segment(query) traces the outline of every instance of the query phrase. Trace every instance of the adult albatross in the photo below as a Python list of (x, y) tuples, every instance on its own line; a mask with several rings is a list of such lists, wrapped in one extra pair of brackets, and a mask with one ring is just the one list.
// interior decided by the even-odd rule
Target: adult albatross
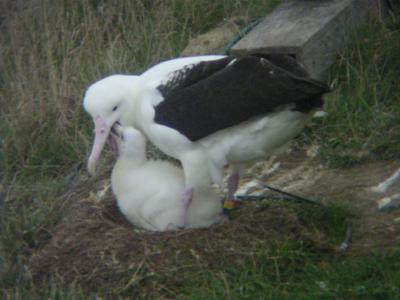
[[(179, 160), (183, 166), (186, 186), (182, 201), (186, 201), (192, 197), (196, 182), (201, 182), (208, 186), (211, 182), (220, 183), (224, 166), (231, 165), (234, 171), (228, 181), (228, 198), (232, 197), (237, 187), (238, 171), (242, 165), (274, 154), (282, 148), (303, 129), (312, 112), (322, 107), (323, 103), (322, 96), (330, 90), (328, 86), (311, 78), (302, 66), (294, 59), (287, 55), (270, 55), (224, 56), (216, 55), (179, 58), (166, 61), (154, 66), (139, 76), (121, 75), (112, 75), (96, 82), (87, 89), (84, 99), (84, 107), (94, 120), (95, 126), (95, 136), (92, 151), (88, 161), (88, 170), (93, 174), (96, 162), (107, 140), (112, 140), (112, 127), (116, 124), (135, 127), (163, 152)], [(198, 176), (203, 176), (202, 180), (198, 180)]]

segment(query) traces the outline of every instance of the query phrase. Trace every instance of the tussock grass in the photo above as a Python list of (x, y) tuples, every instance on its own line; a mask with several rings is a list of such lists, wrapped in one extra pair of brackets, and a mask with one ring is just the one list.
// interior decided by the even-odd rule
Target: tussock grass
[(400, 71), (399, 67), (400, 63), (400, 21), (397, 10), (384, 20), (372, 16), (367, 25), (353, 33), (351, 41), (339, 55), (338, 61), (331, 74), (334, 87), (334, 92), (326, 98), (326, 109), (329, 115), (315, 125), (312, 129), (314, 134), (312, 138), (321, 145), (321, 158), (334, 166), (347, 166), (371, 159), (398, 159), (400, 151), (400, 89), (399, 85)]
[[(0, 176), (0, 286), (4, 298), (27, 299), (98, 299), (96, 292), (88, 296), (78, 285), (61, 286), (55, 277), (50, 280), (48, 288), (38, 289), (26, 276), (26, 266), (31, 255), (52, 237), (54, 227), (63, 212), (64, 206), (58, 195), (74, 177), (59, 179), (66, 174), (74, 176), (85, 158), (91, 139), (91, 125), (81, 106), (82, 95), (88, 84), (109, 74), (139, 72), (162, 59), (177, 56), (190, 36), (204, 31), (233, 14), (247, 14), (253, 17), (264, 15), (266, 10), (278, 1), (268, 0), (227, 0), (213, 1), (199, 0), (137, 1), (85, 0), (81, 1), (41, 0), (20, 1), (6, 0), (0, 2)], [(321, 156), (336, 166), (344, 166), (370, 158), (398, 158), (400, 119), (398, 82), (399, 74), (399, 17), (392, 16), (387, 22), (372, 19), (369, 25), (354, 35), (354, 41), (341, 55), (331, 77), (337, 87), (327, 102), (328, 117), (315, 123), (312, 139), (321, 145)], [(196, 276), (186, 276), (180, 286), (164, 287), (171, 297), (186, 299), (255, 299), (259, 298), (300, 299), (320, 298), (325, 299), (369, 298), (398, 299), (400, 294), (396, 284), (399, 280), (398, 250), (384, 254), (340, 260), (310, 250), (300, 243), (280, 243), (254, 257), (254, 262), (242, 268), (225, 267), (218, 272), (209, 272), (206, 268), (197, 271)], [(302, 211), (299, 215), (302, 220), (312, 222), (337, 240), (343, 232), (343, 209), (335, 207), (325, 211)], [(102, 297), (119, 298), (110, 286), (111, 293), (98, 294)], [(129, 297), (132, 291), (128, 290), (119, 297)]]
[(345, 260), (323, 256), (311, 252), (298, 243), (288, 243), (277, 245), (264, 253), (253, 263), (241, 269), (232, 268), (213, 273), (205, 270), (203, 276), (191, 282), (184, 287), (185, 295), (184, 299), (295, 299), (303, 300), (314, 299), (398, 299), (400, 292), (397, 283), (400, 279), (400, 275), (398, 271), (400, 254), (398, 250), (389, 252), (385, 254), (372, 254), (367, 257), (355, 257)]
[(1, 4), (5, 9), (1, 15), (0, 84), (0, 110), (2, 121), (0, 125), (1, 140), (0, 147), (0, 168), (2, 175), (8, 177), (18, 171), (28, 175), (50, 177), (62, 174), (75, 163), (83, 161), (89, 146), (90, 132), (89, 120), (82, 110), (81, 101), (86, 87), (92, 82), (110, 74), (139, 72), (163, 59), (177, 56), (192, 35), (203, 31), (235, 13), (254, 16), (262, 14), (277, 1), (266, 0), (250, 1), (237, 0), (207, 1), (172, 0), (168, 1), (89, 1), (33, 0), (19, 3), (9, 0)]

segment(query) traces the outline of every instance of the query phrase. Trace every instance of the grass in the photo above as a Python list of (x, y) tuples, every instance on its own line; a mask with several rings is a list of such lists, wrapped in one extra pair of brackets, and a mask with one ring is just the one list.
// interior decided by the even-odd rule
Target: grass
[[(399, 298), (400, 292), (398, 285), (400, 279), (399, 266), (400, 254), (399, 250), (380, 254), (372, 254), (367, 257), (355, 257), (345, 260), (324, 257), (308, 251), (297, 243), (278, 245), (266, 253), (260, 253), (255, 262), (241, 269), (229, 268), (218, 271), (212, 271), (205, 269), (193, 272), (193, 277), (185, 279), (180, 287), (168, 291), (169, 297), (175, 299), (300, 299), (381, 299), (394, 300)], [(16, 299), (95, 299), (112, 297), (116, 299), (125, 299), (133, 294), (130, 290), (115, 294), (112, 287), (108, 287), (108, 291), (100, 292), (104, 287), (89, 295), (76, 286), (61, 287), (49, 281), (49, 287), (45, 289), (17, 289), (4, 295), (14, 295)]]
[[(191, 36), (205, 31), (229, 16), (239, 13), (258, 18), (279, 1), (267, 0), (239, 0), (103, 1), (97, 0), (73, 1), (49, 0), (17, 2), (10, 0), (0, 4), (0, 113), (0, 287), (4, 298), (27, 299), (96, 299), (107, 296), (117, 298), (129, 297), (130, 290), (120, 293), (107, 286), (102, 292), (93, 291), (90, 295), (78, 286), (61, 286), (55, 277), (47, 288), (38, 288), (26, 277), (25, 266), (30, 255), (51, 237), (51, 232), (63, 212), (63, 205), (58, 196), (79, 173), (90, 146), (92, 124), (81, 108), (82, 94), (89, 83), (109, 74), (138, 72), (163, 59), (177, 56)], [(320, 157), (334, 167), (343, 167), (373, 159), (399, 159), (400, 147), (400, 91), (399, 87), (400, 43), (400, 18), (393, 14), (384, 21), (372, 18), (368, 25), (355, 33), (350, 44), (340, 54), (331, 75), (336, 90), (327, 98), (328, 117), (314, 122), (311, 133), (302, 137), (320, 145)], [(201, 269), (184, 279), (181, 286), (170, 287), (169, 293), (176, 298), (195, 299), (400, 299), (399, 248), (382, 253), (343, 258), (313, 251), (300, 243), (282, 242), (256, 256), (253, 262), (241, 268), (226, 268), (216, 271)], [(325, 211), (311, 210), (299, 211), (300, 217), (313, 222), (336, 240), (343, 234), (343, 219), (347, 213), (340, 207), (331, 207)]]
[(185, 289), (185, 299), (397, 299), (400, 295), (400, 290), (397, 283), (400, 279), (400, 275), (398, 271), (400, 254), (398, 250), (384, 254), (373, 254), (367, 257), (355, 257), (344, 260), (326, 257), (310, 252), (295, 243), (276, 246), (268, 253), (261, 254), (255, 263), (242, 269), (229, 269), (218, 272), (212, 273), (205, 270), (201, 282), (193, 282)]
[[(314, 269), (319, 265), (331, 264), (332, 269), (342, 262), (341, 258), (336, 258), (327, 252), (316, 251), (313, 247), (300, 241), (282, 239), (280, 242), (274, 242), (270, 248), (260, 248), (246, 260), (247, 264), (241, 263), (241, 267), (233, 267), (234, 263), (220, 267), (207, 267), (201, 263), (183, 267), (179, 272), (171, 270), (173, 276), (182, 276), (178, 284), (166, 286), (160, 293), (164, 296), (179, 299), (203, 299), (203, 296), (210, 299), (225, 298), (229, 294), (232, 299), (246, 296), (249, 300), (253, 297), (263, 298), (266, 293), (274, 297), (281, 297), (293, 286), (300, 286), (306, 273), (311, 285)], [(87, 288), (77, 285), (61, 285), (54, 277), (54, 281), (49, 281), (48, 286), (38, 288), (24, 277), (24, 263), (14, 260), (15, 270), (6, 265), (8, 271), (0, 282), (5, 289), (5, 294), (14, 297), (39, 299), (53, 297), (60, 299), (88, 299), (97, 295), (107, 299), (111, 297), (121, 299), (134, 296), (140, 298), (146, 298), (137, 292), (142, 283), (138, 281), (131, 287), (126, 284), (132, 276), (133, 270), (128, 270), (121, 279), (121, 274), (108, 274), (108, 280), (114, 284), (101, 286), (88, 292)], [(330, 226), (321, 230), (328, 233), (333, 244), (339, 244), (343, 236), (345, 220), (349, 217), (349, 212), (341, 207), (302, 206), (295, 203), (281, 203), (293, 211), (300, 212), (299, 216), (302, 222), (318, 227), (322, 223)], [(48, 236), (39, 236), (40, 232), (24, 228), (29, 234), (25, 238), (19, 237), (26, 243), (33, 241), (45, 242)], [(146, 267), (138, 274), (146, 278), (148, 274)], [(34, 249), (38, 245), (29, 245), (29, 249)], [(27, 245), (18, 245), (26, 249)], [(152, 276), (160, 277), (161, 275), (156, 274)], [(14, 237), (19, 235), (12, 232)], [(18, 289), (14, 286), (18, 282)], [(27, 222), (30, 226), (35, 224)], [(45, 227), (51, 227), (51, 223)], [(115, 278), (119, 278), (117, 284)], [(6, 247), (10, 245), (3, 243)], [(198, 264), (204, 266), (199, 268)]]
[(33, 184), (24, 184), (23, 188), (19, 184), (15, 184), (11, 187), (17, 190), (10, 190), (2, 200), (0, 227), (1, 232), (0, 241), (0, 286), (8, 286), (25, 282), (25, 274), (24, 267), (29, 257), (34, 250), (42, 246), (51, 236), (51, 231), (62, 214), (62, 203), (55, 200), (58, 195), (66, 186), (65, 182), (55, 181), (38, 181)]
[(316, 123), (312, 130), (312, 139), (321, 145), (321, 157), (333, 167), (344, 167), (374, 159), (398, 159), (400, 151), (400, 99), (399, 79), (400, 71), (397, 67), (400, 63), (400, 58), (397, 54), (400, 50), (400, 18), (393, 13), (383, 22), (377, 18), (371, 18), (369, 25), (351, 35), (351, 41), (339, 55), (338, 61), (331, 74), (334, 90), (326, 99), (326, 109), (328, 116)]
[[(76, 178), (88, 152), (91, 136), (91, 125), (81, 106), (83, 92), (90, 83), (112, 73), (126, 73), (139, 72), (161, 60), (177, 56), (192, 35), (203, 32), (232, 15), (247, 15), (252, 19), (262, 15), (278, 1), (274, 0), (245, 1), (241, 0), (224, 0), (215, 2), (202, 0), (192, 1), (181, 0), (161, 1), (105, 1), (87, 0), (75, 2), (56, 0), (27, 1), (19, 3), (8, 0), (0, 2), (0, 27), (2, 33), (0, 37), (0, 80), (0, 209), (1, 223), (0, 252), (0, 285), (2, 290), (24, 298), (35, 295), (40, 298), (34, 289), (11, 289), (25, 283), (24, 266), (31, 253), (47, 240), (63, 209), (58, 196), (59, 192), (67, 187), (68, 177)], [(70, 297), (70, 292), (64, 293), (57, 286), (44, 292), (41, 296)]]
[[(241, 268), (226, 268), (218, 271), (206, 269), (194, 270), (191, 277), (185, 278), (179, 287), (169, 287), (167, 294), (174, 299), (336, 299), (398, 299), (400, 295), (398, 284), (400, 277), (399, 269), (400, 254), (399, 250), (383, 253), (375, 253), (365, 257), (353, 257), (345, 260), (317, 254), (311, 252), (300, 244), (291, 243), (277, 245), (268, 252), (259, 254), (253, 263)], [(12, 291), (8, 290), (4, 295), (12, 295), (17, 299), (98, 299), (98, 297), (106, 298), (125, 299), (135, 293), (130, 289), (118, 292), (112, 287), (100, 287), (89, 295), (79, 287), (73, 285), (65, 287), (59, 286), (53, 282), (49, 282), (49, 288), (36, 289), (33, 285), (29, 288), (17, 288)]]
[(57, 177), (77, 162), (84, 161), (89, 147), (91, 125), (82, 108), (81, 101), (86, 87), (92, 82), (112, 73), (126, 73), (139, 72), (161, 60), (178, 56), (190, 36), (204, 31), (234, 14), (248, 15), (255, 18), (263, 14), (278, 1), (274, 0), (245, 1), (241, 0), (224, 0), (216, 2), (202, 0), (192, 1), (181, 0), (161, 1), (87, 1), (72, 2), (57, 0), (28, 1), (23, 5), (12, 5), (13, 1), (10, 0), (0, 19), (2, 32), (0, 39), (2, 46), (0, 54), (0, 111), (2, 118), (0, 125), (0, 174), (8, 179), (16, 172), (21, 176)]

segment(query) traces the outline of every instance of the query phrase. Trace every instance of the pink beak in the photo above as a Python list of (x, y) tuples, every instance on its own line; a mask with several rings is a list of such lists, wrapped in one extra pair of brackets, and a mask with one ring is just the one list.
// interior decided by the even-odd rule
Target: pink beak
[(94, 142), (91, 153), (88, 160), (88, 165), (87, 165), (89, 173), (94, 176), (95, 171), (96, 163), (99, 158), (102, 151), (106, 142), (110, 132), (110, 128), (100, 116), (97, 116), (95, 120), (95, 135)]

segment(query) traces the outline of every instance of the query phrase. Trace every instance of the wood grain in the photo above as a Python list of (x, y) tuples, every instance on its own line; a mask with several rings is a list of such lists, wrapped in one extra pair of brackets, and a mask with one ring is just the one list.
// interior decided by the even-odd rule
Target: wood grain
[(329, 67), (333, 62), (338, 49), (348, 40), (350, 32), (365, 21), (368, 14), (372, 9), (377, 10), (378, 6), (377, 0), (322, 0), (318, 1), (312, 0), (290, 0), (282, 3), (248, 34), (244, 37), (232, 48), (230, 53), (234, 55), (240, 55), (252, 53), (262, 53), (266, 54), (277, 53), (290, 54), (300, 61), (314, 78), (325, 79)]

